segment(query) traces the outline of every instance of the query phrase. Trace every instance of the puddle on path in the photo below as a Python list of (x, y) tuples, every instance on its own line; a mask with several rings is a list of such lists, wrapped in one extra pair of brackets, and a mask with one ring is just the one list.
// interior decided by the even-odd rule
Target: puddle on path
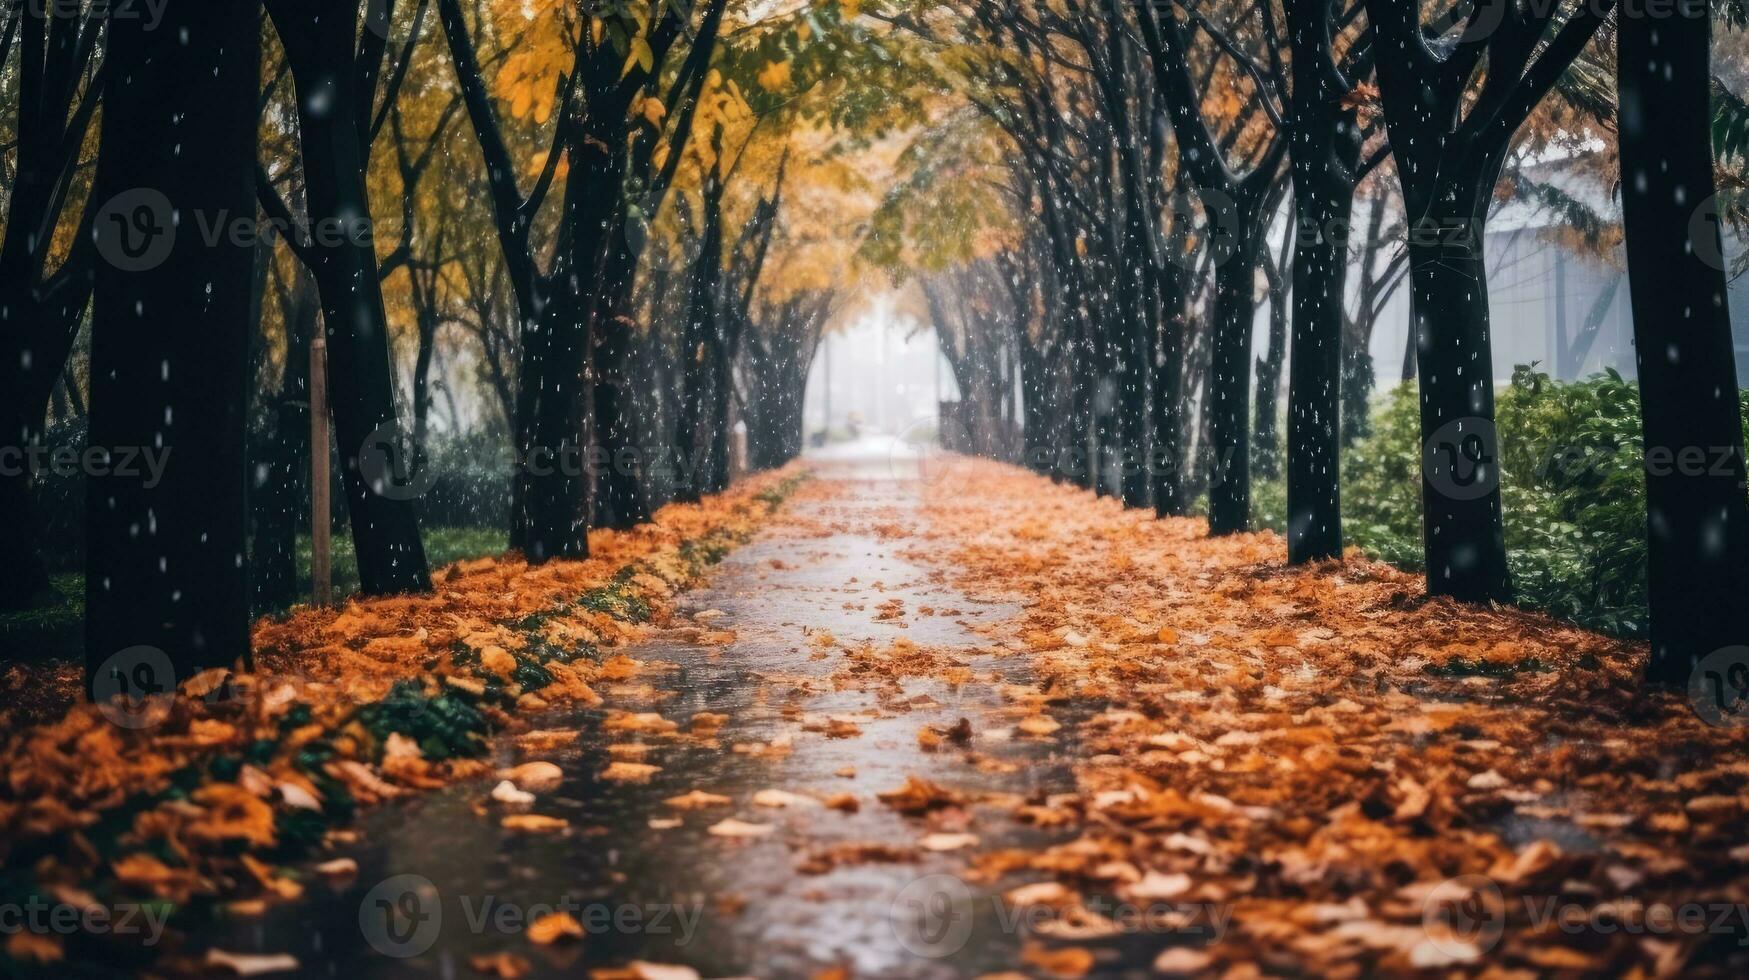
[[(918, 483), (898, 480), (884, 467), (832, 467), (821, 474), (838, 492), (803, 494), (762, 534), (727, 557), (703, 588), (683, 598), (676, 622), (704, 609), (725, 614), (710, 626), (735, 630), (738, 639), (727, 647), (702, 647), (660, 638), (630, 651), (640, 660), (673, 662), (675, 671), (639, 676), (666, 697), (638, 702), (604, 686), (605, 709), (657, 712), (683, 723), (698, 711), (728, 714), (716, 746), (658, 740), (646, 760), (663, 768), (646, 784), (605, 783), (597, 776), (610, 763), (599, 709), (569, 710), (534, 719), (534, 728), (577, 728), (579, 743), (550, 758), (566, 772), (562, 786), (539, 795), (532, 812), (564, 817), (572, 827), (566, 836), (523, 835), (499, 828), (500, 805), (475, 812), (491, 784), (458, 786), (365, 816), (361, 843), (343, 853), (359, 862), (359, 876), (344, 886), (312, 884), (304, 900), (196, 939), (232, 951), (293, 953), (307, 976), (475, 976), (469, 958), (508, 951), (528, 958), (532, 976), (573, 976), (635, 960), (688, 965), (709, 976), (805, 977), (839, 964), (856, 977), (953, 978), (1016, 967), (1022, 937), (993, 893), (948, 874), (964, 866), (968, 852), (929, 854), (911, 863), (851, 863), (818, 875), (798, 871), (798, 862), (834, 844), (914, 845), (927, 828), (875, 800), (914, 773), (959, 791), (1041, 795), (1072, 790), (1070, 724), (1052, 741), (974, 739), (974, 749), (1017, 765), (1009, 772), (982, 771), (950, 747), (926, 753), (916, 740), (919, 728), (970, 718), (975, 727), (1002, 702), (993, 685), (904, 678), (901, 693), (833, 689), (827, 678), (844, 666), (843, 648), (907, 638), (923, 647), (954, 647), (974, 670), (1025, 684), (1024, 658), (977, 654), (992, 644), (971, 627), (1008, 618), (1016, 607), (977, 602), (946, 585), (943, 572), (917, 563), (921, 540), (904, 532), (921, 526)], [(1047, 846), (1065, 834), (1017, 825), (998, 807), (972, 806), (967, 830), (981, 837), (978, 848)], [(588, 933), (581, 941), (542, 948), (520, 933), (525, 922), (566, 900)], [(806, 800), (781, 810), (754, 806), (754, 793), (773, 788), (799, 794), (856, 793), (862, 809), (846, 814)], [(804, 731), (789, 704), (810, 714), (845, 715), (880, 709), (851, 739)], [(706, 827), (729, 816), (777, 827), (767, 838), (734, 841), (706, 834)], [(694, 789), (730, 796), (732, 806), (677, 812), (662, 801)], [(766, 742), (788, 733), (794, 749), (781, 759), (733, 753), (734, 743)], [(839, 646), (821, 659), (804, 630), (830, 630)], [(882, 620), (877, 606), (901, 598), (904, 615)], [(683, 826), (650, 830), (649, 820), (679, 816)], [(505, 744), (496, 762), (523, 761)], [(798, 695), (796, 677), (817, 681)], [(960, 615), (920, 615), (924, 607)]]

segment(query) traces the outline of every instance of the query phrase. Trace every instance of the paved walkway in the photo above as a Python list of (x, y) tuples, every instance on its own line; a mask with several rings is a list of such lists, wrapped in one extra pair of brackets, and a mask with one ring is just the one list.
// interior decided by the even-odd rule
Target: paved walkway
[[(919, 498), (946, 474), (900, 448), (897, 453), (823, 460), (812, 480), (754, 541), (731, 554), (658, 639), (627, 652), (650, 666), (625, 682), (603, 687), (604, 705), (535, 719), (537, 730), (581, 732), (571, 746), (502, 745), (500, 765), (550, 759), (563, 779), (522, 806), (489, 798), (490, 785), (465, 785), (365, 816), (357, 846), (340, 854), (359, 862), (356, 879), (205, 939), (227, 951), (291, 952), (309, 973), (349, 976), (465, 975), (479, 967), (528, 967), (530, 976), (560, 976), (637, 961), (691, 966), (705, 976), (805, 977), (841, 967), (858, 977), (970, 976), (1015, 965), (1026, 932), (989, 884), (961, 880), (968, 856), (1005, 847), (1033, 851), (1066, 838), (1064, 829), (1018, 823), (1010, 814), (1074, 788), (1063, 737), (1029, 737), (1012, 726), (1029, 711), (1003, 699), (1000, 684), (1030, 684), (1025, 661), (987, 637), (1018, 608), (960, 593), (932, 557)], [(552, 912), (564, 912), (584, 928), (582, 938), (538, 944), (527, 927)], [(560, 834), (506, 830), (502, 817), (524, 812), (567, 821)], [(914, 777), (945, 788), (950, 795), (880, 799)]]

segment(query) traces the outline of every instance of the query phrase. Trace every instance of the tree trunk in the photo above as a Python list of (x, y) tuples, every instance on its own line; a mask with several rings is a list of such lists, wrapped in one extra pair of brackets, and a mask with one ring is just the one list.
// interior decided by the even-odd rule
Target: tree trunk
[[(1343, 449), (1370, 434), (1370, 398), (1377, 381), (1370, 353), (1370, 342), (1376, 322), (1376, 307), (1381, 301), (1381, 295), (1388, 295), (1401, 275), (1388, 268), (1384, 282), (1378, 278), (1375, 267), (1382, 246), (1381, 235), (1386, 210), (1382, 202), (1371, 202), (1367, 229), (1360, 255), (1361, 280), (1359, 285), (1356, 311), (1344, 339), (1341, 420)], [(1350, 193), (1350, 210), (1352, 214), (1353, 193)]]
[(284, 314), (287, 349), (280, 390), (275, 401), (271, 456), (261, 477), (253, 482), (252, 514), (256, 517), (250, 558), (257, 613), (284, 608), (296, 600), (299, 590), (296, 566), (296, 536), (300, 516), (308, 507), (305, 463), (309, 453), (309, 346), (318, 326), (319, 302), (308, 279), (300, 274), (292, 291), (293, 301)]
[(596, 319), (594, 356), (597, 373), (594, 395), (595, 422), (603, 466), (597, 485), (596, 523), (600, 526), (623, 529), (648, 521), (651, 516), (644, 502), (644, 447), (638, 445), (636, 421), (633, 412), (635, 374), (630, 363), (636, 346), (636, 322), (631, 315), (634, 266), (620, 230), (606, 264), (607, 275), (603, 287), (608, 300)]
[[(53, 597), (40, 552), (37, 522), (32, 512), (31, 450), (41, 446), (48, 402), (62, 374), (90, 296), (92, 251), (85, 231), (54, 277), (44, 282), (43, 273), (66, 196), (61, 190), (71, 175), (62, 154), (83, 144), (91, 114), (83, 105), (69, 116), (75, 89), (59, 93), (30, 92), (44, 84), (16, 81), (35, 101), (18, 100), (12, 180), (7, 193), (5, 234), (0, 243), (0, 556), (0, 610), (29, 608)], [(19, 61), (34, 57), (40, 74), (75, 80), (92, 58), (92, 42), (71, 43), (64, 18), (82, 16), (76, 6), (27, 4), (11, 6), (19, 33)], [(83, 29), (92, 33), (100, 29), (94, 20)]]
[(347, 0), (271, 0), (268, 6), (295, 80), (307, 204), (317, 259), (312, 270), (322, 300), (333, 414), (362, 593), (374, 595), (429, 591), (431, 583), (413, 502), (424, 487), (413, 447), (409, 445), (397, 418), (386, 315), (377, 269), (356, 107), (353, 56), (358, 8)]
[(716, 210), (708, 206), (712, 190), (708, 185), (704, 193), (707, 200), (701, 236), (701, 247), (694, 264), (689, 305), (681, 350), (684, 378), (677, 447), (685, 474), (675, 496), (681, 501), (696, 502), (708, 489), (718, 468), (714, 455), (719, 445), (717, 431), (726, 421), (715, 413), (719, 394), (713, 390), (719, 378), (718, 361), (723, 358), (719, 303), (722, 244), (722, 231)]
[(1746, 511), (1743, 436), (1709, 135), (1709, 14), (1704, 1), (1683, 0), (1667, 18), (1653, 19), (1641, 10), (1618, 21), (1619, 138), (1623, 181), (1623, 207), (1645, 447), (1648, 518), (1648, 590), (1651, 648), (1646, 677), (1655, 684), (1688, 684), (1698, 662), (1720, 648), (1749, 643), (1749, 608), (1743, 600), (1749, 563), (1749, 515)]
[(1490, 321), (1483, 249), (1486, 228), (1479, 216), (1434, 215), (1431, 219), (1450, 233), (1420, 233), (1411, 244), (1413, 333), (1420, 379), (1420, 430), (1423, 456), (1424, 548), (1428, 592), (1473, 602), (1511, 601), (1501, 507), (1498, 436), (1494, 424), (1494, 396), (1489, 338)]
[(1187, 321), (1186, 312), (1190, 270), (1174, 263), (1159, 272), (1162, 307), (1159, 330), (1155, 332), (1151, 362), (1155, 372), (1152, 411), (1154, 442), (1150, 459), (1152, 472), (1154, 505), (1157, 517), (1183, 516), (1186, 512), (1184, 485), (1184, 433), (1183, 374)]
[[(119, 18), (110, 23), (108, 76), (96, 188), (100, 201), (136, 194), (145, 222), (96, 229), (112, 246), (143, 261), (99, 264), (92, 332), (90, 445), (107, 455), (110, 471), (87, 473), (86, 651), (88, 692), (97, 697), (167, 691), (197, 671), (250, 657), (244, 445), (253, 243), (201, 235), (198, 222), (254, 214), (260, 47), (259, 5), (240, 0), (215, 5), (169, 0), (162, 22), (149, 31), (141, 19)], [(161, 473), (141, 464), (160, 452)]]
[(592, 483), (588, 455), (592, 395), (590, 338), (591, 298), (581, 293), (585, 283), (598, 282), (609, 230), (616, 226), (624, 172), (623, 137), (615, 120), (590, 118), (591, 125), (573, 143), (563, 205), (562, 259), (554, 279), (554, 295), (529, 343), (519, 383), (518, 429), (520, 505), (513, 518), (512, 541), (531, 562), (587, 557)]
[(1281, 449), (1276, 415), (1282, 376), (1287, 359), (1289, 317), (1285, 280), (1276, 272), (1271, 274), (1268, 293), (1269, 313), (1269, 328), (1265, 355), (1256, 361), (1257, 387), (1254, 397), (1254, 434), (1252, 448), (1256, 469), (1266, 480), (1279, 476)]
[(1343, 543), (1340, 494), (1342, 334), (1347, 262), (1343, 239), (1334, 230), (1345, 225), (1352, 203), (1352, 187), (1340, 178), (1322, 180), (1312, 167), (1295, 167), (1295, 206), (1298, 236), (1293, 265), (1293, 309), (1287, 445), (1287, 540), (1289, 565), (1341, 556)]
[[(1249, 528), (1250, 487), (1248, 426), (1252, 328), (1255, 317), (1255, 242), (1239, 237), (1226, 261), (1217, 266), (1213, 324), (1213, 354), (1207, 391), (1211, 460), (1209, 494), (1209, 523), (1212, 536), (1240, 532)], [(1244, 229), (1236, 222), (1225, 225), (1243, 237)]]
[[(1347, 89), (1334, 63), (1331, 5), (1325, 3), (1290, 3), (1287, 8), (1293, 52), (1293, 82), (1290, 106), (1293, 146), (1290, 164), (1294, 190), (1292, 294), (1292, 329), (1287, 452), (1287, 548), (1289, 565), (1341, 557), (1343, 542), (1340, 496), (1342, 427), (1344, 309), (1348, 266), (1347, 244), (1362, 138), (1355, 111), (1343, 106)], [(1374, 214), (1374, 234), (1382, 208)]]
[(427, 443), (431, 403), (431, 378), (433, 359), (436, 349), (439, 320), (439, 313), (434, 309), (421, 308), (417, 312), (417, 345), (412, 383), (413, 415), (413, 446), (422, 447)]

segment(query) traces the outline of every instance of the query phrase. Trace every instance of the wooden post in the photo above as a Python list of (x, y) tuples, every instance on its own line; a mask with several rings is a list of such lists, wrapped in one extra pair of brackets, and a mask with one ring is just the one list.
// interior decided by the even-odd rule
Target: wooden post
[(319, 326), (310, 346), (311, 472), (312, 506), (311, 517), (312, 558), (311, 563), (313, 602), (318, 605), (328, 605), (331, 601), (331, 542), (329, 412), (326, 385), (326, 342)]

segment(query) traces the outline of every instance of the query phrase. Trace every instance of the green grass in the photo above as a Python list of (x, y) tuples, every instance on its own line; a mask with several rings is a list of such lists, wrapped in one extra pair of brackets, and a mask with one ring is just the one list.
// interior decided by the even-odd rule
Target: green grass
[[(55, 604), (20, 612), (0, 613), (0, 646), (22, 659), (76, 659), (82, 655), (82, 621), (84, 613), (84, 577), (79, 572), (53, 574), (50, 581), (63, 598)], [(498, 554), (505, 550), (507, 537), (504, 531), (495, 528), (439, 527), (424, 530), (422, 535), (429, 565), (434, 569), (456, 561)], [(356, 557), (350, 536), (341, 531), (333, 539), (332, 572), (335, 596), (341, 599), (355, 592), (359, 584)], [(307, 599), (310, 570), (310, 538), (299, 536), (297, 558), (301, 595)]]
[[(500, 554), (507, 548), (507, 534), (496, 528), (437, 527), (422, 530), (422, 537), (429, 567), (435, 569), (456, 561)], [(356, 556), (351, 537), (343, 532), (333, 536), (331, 562), (334, 593), (338, 598), (350, 595), (358, 589), (359, 583)], [(300, 535), (297, 542), (297, 563), (300, 588), (307, 592), (310, 580), (311, 544), (308, 536)]]
[(32, 641), (77, 632), (81, 626), (84, 602), (84, 577), (81, 572), (53, 573), (50, 578), (52, 586), (63, 598), (58, 603), (24, 611), (0, 613), (0, 645), (29, 657), (43, 655), (29, 648)]

